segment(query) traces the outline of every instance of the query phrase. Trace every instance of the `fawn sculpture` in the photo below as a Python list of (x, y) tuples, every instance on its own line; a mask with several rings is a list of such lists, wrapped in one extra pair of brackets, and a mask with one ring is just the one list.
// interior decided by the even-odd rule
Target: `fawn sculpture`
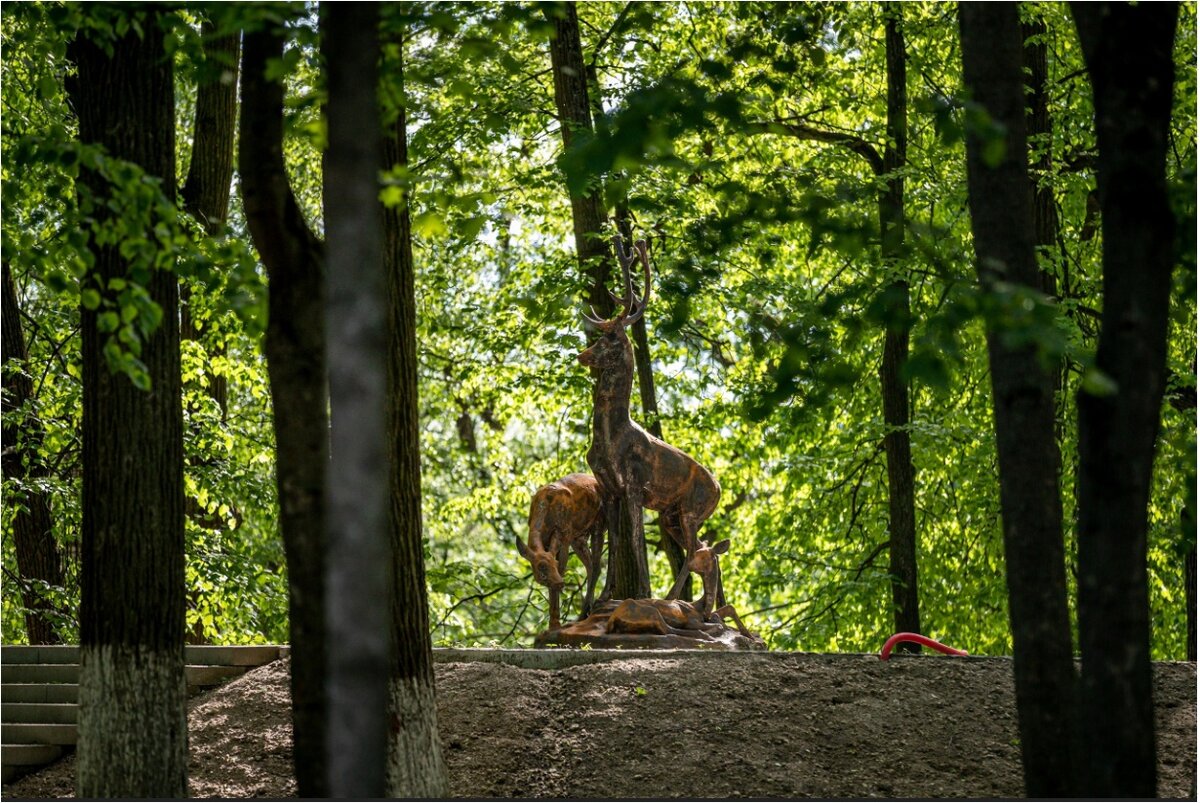
[[(650, 597), (644, 549), (643, 507), (663, 513), (664, 530), (687, 554), (668, 599), (677, 599), (689, 574), (693, 556), (702, 545), (695, 534), (713, 512), (720, 498), (720, 487), (713, 475), (687, 454), (653, 436), (631, 420), (629, 410), (634, 371), (634, 354), (624, 328), (642, 317), (650, 296), (650, 271), (645, 241), (636, 242), (631, 251), (625, 248), (619, 235), (613, 241), (624, 279), (624, 298), (612, 297), (623, 308), (614, 319), (604, 320), (593, 313), (584, 317), (601, 335), (577, 360), (591, 369), (594, 379), (593, 441), (586, 458), (601, 486), (610, 518), (610, 573), (604, 597), (613, 586), (611, 574), (620, 550), (632, 551), (637, 563), (637, 575), (625, 590), (627, 597)], [(630, 269), (634, 259), (640, 259), (644, 270), (644, 290), (641, 298), (636, 300)], [(702, 617), (708, 614), (719, 591), (719, 569), (715, 570), (717, 590), (704, 596), (700, 612)], [(621, 530), (631, 533), (631, 544), (616, 543)], [(623, 593), (618, 585), (613, 592)]]
[(529, 518), (528, 546), (517, 538), (518, 553), (531, 564), (535, 581), (549, 588), (550, 629), (560, 628), (560, 598), (564, 582), (563, 575), (571, 550), (576, 553), (586, 569), (585, 594), (581, 615), (587, 617), (592, 606), (595, 585), (599, 574), (599, 563), (605, 524), (601, 511), (600, 488), (595, 478), (588, 474), (575, 473), (539, 488), (533, 495)]

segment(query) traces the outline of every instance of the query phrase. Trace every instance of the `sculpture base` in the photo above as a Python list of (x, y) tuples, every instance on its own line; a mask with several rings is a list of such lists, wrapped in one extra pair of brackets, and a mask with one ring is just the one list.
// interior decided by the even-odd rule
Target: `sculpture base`
[(633, 599), (620, 601), (614, 600), (598, 605), (589, 616), (581, 620), (542, 633), (535, 638), (535, 647), (557, 646), (606, 648), (661, 649), (764, 650), (766, 645), (757, 635), (726, 626), (719, 617), (711, 614), (705, 619), (694, 604), (677, 600)]

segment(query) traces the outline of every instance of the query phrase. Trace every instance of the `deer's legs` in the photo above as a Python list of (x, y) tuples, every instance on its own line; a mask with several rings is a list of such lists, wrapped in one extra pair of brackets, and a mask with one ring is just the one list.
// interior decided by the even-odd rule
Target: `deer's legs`
[(732, 605), (725, 605), (714, 611), (714, 615), (721, 618), (732, 618), (741, 634), (748, 638), (753, 638), (753, 634), (746, 628), (738, 615)]
[[(561, 626), (560, 611), (561, 585), (549, 587), (550, 629), (555, 630)], [(564, 543), (558, 547), (556, 557), (560, 578), (565, 570), (569, 554), (568, 545)]]
[(592, 608), (598, 569), (598, 555), (594, 556), (587, 546), (581, 540), (577, 540), (572, 543), (572, 548), (581, 560), (586, 570), (585, 593), (581, 609), (580, 619), (587, 618)]

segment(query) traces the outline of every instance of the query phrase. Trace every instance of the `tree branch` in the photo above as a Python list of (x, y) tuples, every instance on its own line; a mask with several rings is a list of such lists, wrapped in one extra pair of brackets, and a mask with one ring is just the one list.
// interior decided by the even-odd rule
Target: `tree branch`
[(805, 123), (789, 122), (779, 119), (769, 122), (763, 121), (746, 123), (745, 129), (751, 134), (783, 134), (799, 139), (839, 145), (860, 156), (867, 161), (874, 174), (878, 176), (886, 173), (884, 160), (876, 147), (862, 138), (852, 134), (819, 128)]

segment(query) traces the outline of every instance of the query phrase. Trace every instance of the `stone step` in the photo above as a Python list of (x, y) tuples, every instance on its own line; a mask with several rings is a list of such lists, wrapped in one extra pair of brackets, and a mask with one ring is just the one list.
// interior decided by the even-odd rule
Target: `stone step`
[(11, 702), (6, 699), (0, 706), (0, 721), (7, 723), (73, 724), (77, 722), (78, 706), (74, 703), (31, 703)]
[(0, 742), (7, 744), (73, 745), (77, 742), (77, 725), (71, 724), (1, 723), (0, 728)]
[(0, 747), (0, 760), (3, 766), (2, 777), (3, 783), (7, 784), (59, 758), (64, 752), (64, 747), (56, 745), (16, 744), (3, 743)]
[(251, 667), (245, 666), (203, 666), (187, 665), (186, 670), (186, 676), (189, 687), (208, 687), (215, 686), (242, 675)]
[(59, 683), (6, 683), (0, 686), (0, 699), (7, 703), (76, 703), (78, 699), (78, 688), (77, 684)]
[[(9, 664), (0, 669), (0, 676), (6, 684), (77, 684), (80, 667), (76, 664)], [(247, 672), (248, 666), (217, 666), (187, 665), (185, 669), (188, 686), (207, 687), (217, 685)]]
[(0, 664), (69, 664), (78, 663), (78, 647), (74, 645), (5, 645), (0, 650)]
[(190, 645), (184, 648), (187, 664), (194, 665), (255, 667), (277, 660), (280, 656), (281, 648), (277, 645), (249, 646), (203, 645)]
[(4, 684), (55, 683), (67, 683), (74, 684), (78, 682), (79, 664), (26, 664), (8, 663), (0, 667), (0, 679)]
[(5, 766), (36, 766), (48, 763), (62, 755), (63, 751), (60, 745), (16, 744), (5, 743), (0, 746), (0, 755)]
[[(280, 645), (189, 645), (185, 647), (185, 662), (194, 665), (257, 666), (276, 660), (280, 655)], [(39, 664), (77, 664), (79, 660), (79, 648), (75, 645), (7, 645), (0, 648), (0, 661), (3, 665), (16, 664), (20, 665)]]

